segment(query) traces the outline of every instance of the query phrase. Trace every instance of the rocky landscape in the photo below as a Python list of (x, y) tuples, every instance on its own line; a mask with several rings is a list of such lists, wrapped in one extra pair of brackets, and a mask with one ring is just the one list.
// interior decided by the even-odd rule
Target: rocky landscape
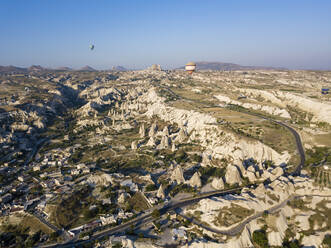
[[(169, 245), (188, 247), (279, 247), (327, 247), (331, 224), (331, 167), (330, 163), (331, 139), (331, 104), (329, 95), (321, 95), (321, 87), (331, 87), (331, 72), (272, 70), (233, 71), (199, 71), (189, 75), (180, 70), (165, 71), (157, 64), (145, 70), (137, 71), (22, 71), (18, 73), (0, 74), (0, 102), (1, 226), (4, 233), (1, 238), (12, 245), (21, 242), (31, 242), (35, 245), (64, 244), (71, 242), (94, 242), (107, 248), (120, 244), (125, 247), (157, 247)], [(29, 229), (11, 228), (28, 216), (34, 219), (34, 226)], [(144, 218), (146, 213), (154, 218), (142, 226), (124, 227), (125, 223), (133, 223), (138, 218)], [(293, 128), (301, 139), (306, 154), (299, 153), (296, 139), (286, 126)], [(90, 239), (102, 233), (99, 240)], [(121, 233), (113, 230), (123, 226)], [(36, 239), (27, 238), (27, 233)], [(177, 208), (170, 207), (181, 203)]]

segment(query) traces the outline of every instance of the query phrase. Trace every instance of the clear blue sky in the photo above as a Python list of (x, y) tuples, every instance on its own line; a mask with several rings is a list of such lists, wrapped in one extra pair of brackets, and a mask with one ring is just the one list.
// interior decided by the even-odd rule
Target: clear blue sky
[[(188, 61), (211, 61), (230, 62), (247, 65), (281, 66), (291, 68), (331, 69), (331, 0), (324, 0), (241, 0), (235, 1), (223, 0), (138, 0), (0, 0), (0, 65), (30, 66), (32, 63), (50, 67), (67, 66), (75, 68), (87, 65), (101, 69), (110, 68), (114, 65), (122, 65), (129, 68), (143, 68), (154, 63), (160, 64), (166, 68), (178, 67)], [(89, 51), (89, 43), (95, 44), (95, 51)]]

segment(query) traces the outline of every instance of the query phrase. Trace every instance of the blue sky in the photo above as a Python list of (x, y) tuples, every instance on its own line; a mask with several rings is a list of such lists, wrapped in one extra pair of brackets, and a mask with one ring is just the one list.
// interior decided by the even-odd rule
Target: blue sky
[[(309, 0), (237, 0), (232, 1), (210, 0), (139, 0), (0, 0), (0, 65), (29, 66), (34, 63), (49, 67), (67, 66), (75, 68), (87, 65), (100, 69), (106, 69), (116, 65), (122, 65), (129, 68), (143, 68), (155, 63), (167, 68), (177, 67), (188, 61), (212, 61), (229, 62), (247, 65), (281, 66), (293, 69), (331, 69), (331, 1)], [(89, 43), (95, 44), (95, 51), (89, 51)]]

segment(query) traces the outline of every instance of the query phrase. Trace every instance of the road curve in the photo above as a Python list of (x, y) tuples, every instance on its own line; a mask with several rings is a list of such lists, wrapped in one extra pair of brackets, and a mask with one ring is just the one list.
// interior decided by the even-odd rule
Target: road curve
[(300, 175), (302, 167), (304, 166), (305, 162), (305, 154), (301, 138), (298, 132), (292, 127), (283, 122), (279, 121), (273, 119), (256, 113), (252, 113), (247, 111), (239, 111), (246, 114), (258, 117), (269, 121), (275, 123), (288, 129), (293, 135), (295, 139), (298, 153), (299, 153), (300, 158), (300, 162), (297, 166), (295, 170), (291, 173), (291, 175), (296, 176)]
[[(102, 231), (93, 235), (87, 240), (78, 240), (60, 244), (60, 243), (45, 245), (40, 247), (48, 248), (63, 247), (73, 247), (85, 244), (90, 242), (96, 240), (100, 239), (106, 236), (110, 236), (115, 234), (122, 233), (132, 228), (136, 229), (153, 221), (157, 219), (152, 217), (151, 213), (149, 213), (117, 226), (107, 230)], [(167, 205), (159, 208), (161, 216), (165, 214), (178, 208), (186, 206), (199, 201), (202, 199), (207, 198), (214, 196), (224, 195), (228, 194), (235, 193), (241, 190), (242, 188), (250, 186), (256, 186), (255, 184), (251, 184), (251, 185), (233, 188), (234, 189), (221, 190), (213, 191), (200, 194), (194, 197), (192, 197), (175, 202), (171, 202)]]
[[(219, 234), (231, 236), (235, 236), (241, 233), (246, 225), (253, 220), (258, 218), (262, 216), (265, 212), (263, 211), (250, 216), (235, 226), (229, 229), (223, 230), (217, 229), (206, 225), (200, 222), (193, 218), (187, 216), (179, 212), (178, 213), (179, 215), (193, 223), (209, 231)], [(293, 199), (297, 198), (310, 196), (327, 197), (331, 197), (331, 195), (319, 195), (311, 194), (309, 195), (290, 195), (287, 199), (276, 205), (272, 207), (267, 210), (267, 213), (274, 213), (285, 206), (287, 203)]]
[[(63, 244), (54, 244), (42, 247), (48, 248), (59, 247), (73, 247), (96, 240), (108, 236), (123, 232), (134, 226), (135, 229), (142, 225), (149, 223), (155, 219), (149, 214), (145, 214), (147, 215), (142, 216), (118, 226), (98, 233), (93, 235), (88, 241), (80, 240)], [(172, 205), (168, 205), (160, 209), (161, 216), (162, 215), (176, 209), (177, 208), (186, 206), (205, 198), (218, 195), (233, 193), (243, 188), (244, 187), (239, 187), (234, 189), (210, 192), (203, 194), (198, 195), (198, 196), (183, 200)], [(299, 175), (303, 166), (305, 162), (305, 155), (303, 147), (300, 136), (295, 129), (282, 122), (274, 120), (270, 118), (258, 114), (247, 112), (243, 112), (250, 115), (251, 115), (273, 122), (286, 128), (294, 135), (298, 152), (300, 156), (300, 163), (296, 168), (292, 175)], [(245, 223), (243, 226), (247, 225)]]

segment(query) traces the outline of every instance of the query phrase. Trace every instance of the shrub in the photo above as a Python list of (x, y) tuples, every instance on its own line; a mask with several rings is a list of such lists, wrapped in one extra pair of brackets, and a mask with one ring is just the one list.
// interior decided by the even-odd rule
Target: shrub
[(331, 247), (331, 234), (327, 234), (324, 236), (323, 243), (323, 244), (328, 245), (326, 246)]
[(197, 162), (200, 163), (202, 162), (202, 156), (198, 155), (199, 154), (194, 154), (192, 159)]
[(147, 191), (152, 191), (156, 190), (156, 186), (153, 184), (148, 184), (145, 189)]
[(159, 218), (160, 216), (161, 215), (159, 210), (158, 209), (154, 209), (156, 210), (153, 210), (152, 215), (153, 218)]
[(253, 241), (262, 248), (266, 248), (270, 246), (268, 246), (268, 241), (266, 231), (264, 230), (257, 230), (253, 232)]

